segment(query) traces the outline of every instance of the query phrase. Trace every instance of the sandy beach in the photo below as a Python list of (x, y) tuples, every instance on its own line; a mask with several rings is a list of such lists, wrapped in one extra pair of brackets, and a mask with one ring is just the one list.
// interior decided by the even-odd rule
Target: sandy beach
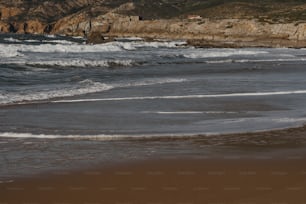
[(0, 199), (1, 203), (153, 203), (273, 203), (305, 203), (306, 175), (306, 163), (301, 159), (290, 160), (286, 159), (280, 160), (248, 160), (234, 159), (215, 160), (189, 160), (147, 161), (142, 163), (130, 164), (114, 167), (107, 169), (96, 169), (75, 173), (62, 172), (57, 175), (53, 174), (42, 178), (27, 179), (6, 184), (0, 184)]
[[(249, 138), (249, 140), (240, 140), (242, 145), (246, 146), (245, 152), (259, 145), (253, 142), (260, 137), (263, 144), (267, 138), (280, 137), (281, 145), (272, 146), (267, 143), (258, 150), (258, 154), (254, 151), (253, 156), (239, 157), (226, 153), (213, 157), (184, 158), (166, 158), (127, 163), (103, 167), (96, 167), (91, 169), (74, 171), (54, 172), (30, 178), (18, 179), (12, 182), (0, 184), (0, 203), (148, 203), (152, 204), (163, 203), (278, 203), (305, 203), (306, 177), (306, 157), (302, 140), (305, 136), (305, 127), (259, 133), (229, 135), (230, 137)], [(268, 154), (259, 153), (267, 148), (273, 151)], [(291, 149), (295, 154), (286, 154)], [(200, 139), (192, 139), (200, 143)], [(239, 148), (239, 144), (231, 145)], [(247, 145), (243, 141), (249, 141)], [(230, 147), (229, 142), (226, 146)]]

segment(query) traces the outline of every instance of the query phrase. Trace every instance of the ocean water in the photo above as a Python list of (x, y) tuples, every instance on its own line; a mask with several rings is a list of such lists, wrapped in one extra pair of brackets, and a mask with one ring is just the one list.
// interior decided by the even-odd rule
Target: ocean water
[(191, 136), (200, 134), (204, 137), (213, 137), (217, 134), (259, 131), (299, 126), (306, 122), (306, 49), (267, 49), (255, 48), (233, 49), (209, 49), (189, 47), (184, 41), (173, 41), (159, 40), (155, 42), (146, 42), (138, 38), (117, 39), (117, 41), (99, 45), (87, 45), (84, 39), (58, 36), (0, 35), (0, 178), (7, 178), (87, 165), (95, 165), (104, 162), (125, 161), (132, 158), (138, 159), (174, 155), (209, 155), (215, 151), (213, 145), (201, 147), (185, 142), (166, 143), (156, 140), (147, 143), (144, 139), (173, 138), (180, 136)]

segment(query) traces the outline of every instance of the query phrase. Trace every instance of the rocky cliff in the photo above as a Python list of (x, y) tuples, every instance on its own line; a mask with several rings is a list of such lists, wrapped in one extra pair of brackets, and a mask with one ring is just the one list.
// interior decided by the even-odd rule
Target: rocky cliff
[(157, 39), (159, 38), (180, 39), (185, 39), (189, 41), (189, 43), (197, 46), (216, 47), (298, 47), (296, 48), (306, 47), (306, 23), (277, 23), (273, 24), (256, 20), (240, 19), (229, 19), (215, 20), (204, 19), (200, 20), (165, 20), (143, 21), (132, 21), (118, 20), (113, 23), (109, 33), (106, 35), (115, 36), (132, 36)]
[[(255, 4), (247, 0), (236, 1), (230, 0), (226, 2), (219, 0), (157, 0), (153, 2), (146, 0), (135, 0), (131, 1), (121, 0), (55, 0), (51, 1), (41, 0), (17, 0), (9, 2), (0, 0), (0, 32), (5, 33), (59, 34), (88, 37), (91, 43), (103, 42), (104, 37), (123, 37), (134, 36), (153, 39), (159, 38), (180, 39), (185, 39), (191, 44), (198, 46), (219, 47), (243, 47), (247, 46), (266, 47), (306, 47), (306, 2), (299, 0), (288, 1), (266, 0)], [(190, 18), (191, 14), (197, 18)]]

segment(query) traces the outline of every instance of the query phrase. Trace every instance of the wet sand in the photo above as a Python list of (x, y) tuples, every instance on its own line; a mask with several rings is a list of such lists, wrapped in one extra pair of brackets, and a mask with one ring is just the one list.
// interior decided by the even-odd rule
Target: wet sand
[[(306, 134), (305, 127), (259, 133), (219, 136), (220, 141), (224, 140), (220, 137), (236, 137), (233, 143), (226, 143), (233, 148), (239, 148), (244, 147), (246, 152), (255, 145), (268, 149), (276, 149), (277, 154), (273, 156), (261, 154), (258, 158), (255, 151), (252, 157), (244, 156), (242, 152), (240, 157), (230, 155), (225, 152), (223, 156), (203, 158), (199, 157), (192, 157), (160, 159), (126, 163), (105, 167), (98, 167), (86, 170), (66, 172), (59, 172), (42, 175), (32, 178), (19, 179), (10, 183), (0, 183), (0, 203), (102, 203), (113, 204), (133, 203), (150, 204), (177, 203), (184, 204), (203, 203), (306, 203), (306, 157), (304, 145)], [(281, 138), (280, 143), (275, 145), (269, 145), (269, 138), (275, 140), (275, 136)], [(293, 154), (287, 155), (287, 149), (292, 150), (299, 149)], [(194, 138), (196, 142), (204, 142), (199, 139)], [(249, 135), (249, 140), (245, 139)], [(241, 138), (239, 143), (237, 138)], [(258, 144), (253, 142), (258, 140)]]

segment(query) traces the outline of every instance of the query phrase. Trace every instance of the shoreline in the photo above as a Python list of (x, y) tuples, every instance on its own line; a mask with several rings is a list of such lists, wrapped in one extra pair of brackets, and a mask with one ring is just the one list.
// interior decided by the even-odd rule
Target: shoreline
[(53, 203), (105, 203), (109, 204), (128, 203), (200, 203), (294, 203), (304, 203), (306, 200), (305, 196), (306, 182), (306, 124), (305, 126), (278, 130), (249, 133), (229, 134), (205, 137), (199, 135), (188, 139), (178, 138), (171, 139), (167, 138), (150, 140), (131, 140), (138, 142), (151, 142), (158, 141), (168, 143), (173, 141), (182, 142), (187, 141), (192, 143), (194, 148), (211, 146), (217, 149), (214, 155), (207, 156), (203, 155), (169, 155), (169, 157), (152, 158), (135, 161), (127, 161), (119, 163), (101, 163), (90, 167), (75, 169), (51, 171), (28, 177), (10, 179), (10, 181), (0, 183), (0, 203)]
[[(216, 148), (217, 152), (212, 152), (212, 154), (202, 156), (207, 159), (211, 158), (220, 159), (231, 157), (243, 159), (253, 159), (264, 157), (268, 157), (275, 160), (294, 157), (295, 155), (300, 154), (298, 157), (302, 157), (306, 159), (306, 125), (301, 126), (281, 129), (252, 132), (233, 133), (212, 135), (198, 134), (190, 136), (146, 137), (141, 138), (137, 137), (115, 138), (103, 140), (93, 137), (89, 138), (85, 136), (83, 140), (81, 136), (78, 138), (58, 138), (54, 137), (45, 138), (41, 137), (37, 138), (29, 137), (0, 137), (1, 140), (18, 138), (22, 140), (43, 140), (66, 141), (73, 140), (82, 142), (84, 140), (104, 142), (122, 142), (131, 143), (135, 142), (140, 144), (156, 143), (161, 142), (166, 145), (173, 144), (178, 144), (183, 143), (188, 145), (182, 147), (187, 148), (193, 147), (188, 144), (194, 144), (196, 148), (199, 145), (208, 148)], [(201, 155), (186, 155), (186, 158), (194, 159), (195, 158), (202, 158)], [(257, 150), (261, 150), (262, 155), (257, 155)], [(171, 154), (170, 158), (176, 158), (175, 153)], [(289, 150), (291, 154), (286, 155), (285, 152)], [(112, 164), (116, 165), (118, 164), (110, 162), (108, 165), (112, 166)], [(78, 171), (78, 169), (70, 169), (73, 171)], [(133, 160), (126, 160), (129, 163)], [(163, 157), (167, 159), (167, 154)], [(221, 153), (217, 151), (222, 150)]]
[[(0, 132), (1, 138), (10, 138), (33, 139), (74, 139), (83, 140), (116, 141), (140, 141), (138, 142), (147, 141), (167, 141), (202, 140), (208, 140), (214, 138), (246, 137), (251, 137), (255, 138), (265, 135), (263, 136), (281, 137), (287, 134), (294, 134), (297, 136), (305, 136), (306, 141), (306, 124), (299, 125), (281, 128), (270, 129), (251, 131), (242, 132), (222, 133), (211, 133), (207, 134), (203, 133), (196, 133), (184, 134), (180, 135), (173, 133), (174, 134), (156, 135), (152, 134), (148, 135), (114, 135), (109, 135), (110, 137), (109, 139), (105, 138), (100, 138), (99, 135), (106, 136), (105, 134), (83, 135), (55, 135), (49, 134), (47, 135), (39, 133), (35, 134), (31, 133), (17, 132)], [(9, 136), (9, 134), (17, 134), (21, 136), (13, 136)], [(9, 107), (15, 105), (6, 105), (2, 107)], [(21, 104), (24, 105), (33, 105), (31, 104)], [(34, 136), (38, 134), (38, 137)], [(28, 135), (26, 136), (22, 136), (23, 135)]]

